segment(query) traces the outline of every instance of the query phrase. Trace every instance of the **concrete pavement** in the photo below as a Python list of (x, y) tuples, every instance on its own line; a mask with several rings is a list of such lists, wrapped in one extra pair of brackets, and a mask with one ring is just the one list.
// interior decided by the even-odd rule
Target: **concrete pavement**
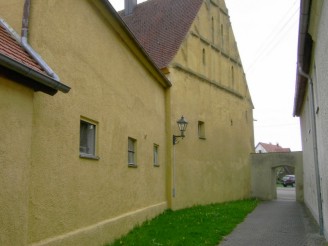
[(318, 234), (319, 230), (317, 225), (303, 204), (299, 203), (295, 201), (295, 192), (293, 188), (282, 188), (278, 190), (278, 199), (273, 201), (268, 201), (260, 203), (256, 209), (246, 218), (244, 222), (237, 226), (235, 230), (221, 241), (220, 246), (293, 246), (320, 246), (327, 245), (323, 237)]

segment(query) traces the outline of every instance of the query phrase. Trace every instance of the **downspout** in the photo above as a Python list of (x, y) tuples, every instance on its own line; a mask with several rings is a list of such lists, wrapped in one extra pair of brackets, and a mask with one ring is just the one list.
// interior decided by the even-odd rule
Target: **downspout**
[(60, 80), (59, 76), (49, 67), (46, 63), (33, 49), (28, 43), (28, 38), (27, 40), (28, 34), (28, 27), (29, 21), (30, 7), (31, 3), (30, 0), (25, 0), (23, 14), (22, 24), (21, 41), (22, 46), (23, 46), (27, 53), (32, 56), (44, 70), (47, 74), (59, 82)]
[(175, 145), (173, 145), (173, 162), (172, 173), (173, 171), (172, 176), (172, 197), (175, 198), (176, 196), (176, 165), (175, 167), (176, 154)]
[(315, 113), (314, 94), (313, 85), (313, 81), (310, 75), (305, 73), (302, 69), (300, 65), (298, 67), (298, 73), (309, 81), (310, 85), (310, 103), (312, 123), (313, 134), (312, 132), (313, 139), (313, 143), (314, 161), (315, 169), (316, 183), (317, 195), (318, 211), (319, 219), (320, 235), (323, 235), (323, 215), (322, 206), (321, 185), (320, 177), (319, 162), (318, 155), (317, 138), (316, 117)]

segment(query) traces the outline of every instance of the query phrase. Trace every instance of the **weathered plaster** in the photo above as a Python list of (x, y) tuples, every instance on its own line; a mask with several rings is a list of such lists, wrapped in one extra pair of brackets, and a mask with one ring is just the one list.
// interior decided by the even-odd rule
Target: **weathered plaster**
[(269, 153), (251, 154), (252, 172), (251, 170), (252, 182), (252, 196), (264, 200), (271, 200), (277, 198), (276, 185), (276, 175), (275, 168), (283, 166), (290, 166), (295, 168), (295, 174), (296, 180), (295, 184), (296, 190), (296, 200), (302, 202), (303, 202), (304, 198), (303, 191), (304, 190), (303, 183), (303, 163), (302, 152), (287, 152), (285, 153)]
[(9, 80), (0, 75), (0, 107), (1, 117), (0, 140), (0, 208), (0, 245), (22, 245), (26, 244), (27, 234), (29, 187), (29, 169), (31, 162), (32, 117), (33, 115), (33, 90), (24, 86)]
[(328, 74), (327, 70), (328, 62), (327, 58), (328, 54), (328, 38), (327, 34), (328, 12), (328, 1), (319, 0), (317, 1), (312, 1), (311, 12), (308, 31), (312, 38), (314, 43), (313, 48), (313, 55), (311, 59), (310, 71), (310, 75), (313, 81), (314, 91), (315, 114), (316, 120), (318, 154), (318, 166), (320, 186), (321, 190), (317, 190), (317, 177), (315, 169), (313, 136), (314, 130), (311, 124), (312, 120), (310, 108), (311, 108), (309, 87), (306, 88), (306, 93), (300, 118), (301, 122), (301, 127), (302, 143), (304, 155), (304, 198), (306, 204), (312, 213), (315, 219), (319, 222), (318, 198), (318, 192), (321, 192), (323, 225), (323, 232), (327, 240), (328, 238), (328, 169), (327, 165), (328, 157), (327, 147), (328, 141), (328, 133), (327, 129), (328, 121), (328, 110), (327, 95), (328, 91), (327, 80)]
[[(188, 206), (234, 200), (250, 197), (250, 170), (249, 153), (254, 152), (252, 105), (242, 67), (238, 56), (238, 52), (228, 16), (223, 14), (221, 10), (225, 8), (224, 2), (218, 2), (216, 6), (209, 2), (202, 5), (198, 15), (179, 51), (170, 66), (170, 77), (173, 85), (171, 89), (172, 99), (172, 123), (173, 134), (177, 133), (176, 121), (183, 114), (189, 121), (185, 139), (176, 145), (175, 156), (176, 181), (175, 196), (172, 200), (174, 209), (182, 208)], [(205, 128), (205, 139), (198, 136), (198, 121), (204, 122)], [(223, 44), (219, 35), (221, 24), (225, 27), (224, 32)], [(211, 24), (212, 16), (214, 21), (214, 31)], [(235, 69), (232, 77), (231, 67)], [(205, 57), (201, 57), (205, 49)]]
[[(19, 245), (100, 245), (111, 241), (127, 232), (134, 226), (161, 213), (168, 207), (176, 209), (195, 205), (241, 199), (250, 197), (250, 164), (249, 155), (254, 149), (252, 104), (224, 2), (220, 1), (209, 1), (203, 5), (192, 30), (198, 29), (200, 36), (188, 35), (181, 49), (166, 70), (173, 87), (169, 89), (167, 84), (117, 22), (106, 11), (102, 11), (94, 1), (53, 1), (34, 0), (31, 7), (29, 42), (48, 64), (72, 90), (67, 94), (59, 94), (53, 97), (38, 93), (25, 92), (14, 100), (18, 109), (0, 109), (6, 113), (20, 113), (20, 121), (26, 123), (20, 130), (24, 131), (22, 142), (13, 141), (19, 148), (28, 147), (17, 154), (19, 168), (12, 170), (11, 161), (6, 161), (7, 172), (22, 170), (22, 182), (13, 184), (13, 191), (19, 190), (21, 202), (8, 199), (3, 212), (18, 213), (10, 218), (10, 223), (19, 225), (19, 230), (7, 229), (6, 237)], [(90, 119), (97, 124), (97, 154), (99, 160), (83, 159), (79, 157), (80, 118)], [(10, 5), (7, 1), (0, 1), (0, 5), (8, 22), (18, 30), (21, 17), (16, 10), (24, 1), (13, 0)], [(176, 146), (176, 160), (173, 164), (172, 134), (178, 134), (176, 122), (183, 114), (189, 122), (185, 139)], [(137, 168), (129, 168), (127, 161), (127, 142), (129, 136), (137, 140)], [(210, 42), (212, 35), (209, 16), (213, 16), (225, 29), (223, 40), (217, 36), (220, 25), (216, 25), (215, 38), (210, 46), (205, 40)], [(219, 81), (222, 88), (210, 83), (205, 83), (199, 78), (183, 70), (174, 68), (173, 63), (179, 64), (208, 81)], [(159, 145), (159, 167), (153, 167), (152, 152), (154, 143)], [(198, 138), (197, 121), (205, 122), (206, 138)], [(176, 196), (172, 197), (172, 169), (174, 163), (176, 167)], [(8, 127), (13, 127), (2, 134), (20, 133), (15, 125), (11, 126), (8, 116)], [(8, 147), (10, 157), (14, 158), (15, 148)], [(3, 178), (3, 187), (11, 185), (7, 178)], [(12, 93), (4, 94), (0, 100), (7, 100)], [(9, 188), (4, 193), (7, 199), (12, 193)], [(206, 49), (206, 57), (202, 60), (202, 49)], [(9, 216), (1, 214), (1, 219), (9, 220)]]

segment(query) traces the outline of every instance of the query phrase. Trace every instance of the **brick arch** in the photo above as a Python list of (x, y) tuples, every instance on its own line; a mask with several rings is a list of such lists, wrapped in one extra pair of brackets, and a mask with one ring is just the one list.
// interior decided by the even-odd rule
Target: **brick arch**
[(251, 174), (252, 196), (264, 200), (272, 200), (277, 198), (276, 190), (275, 169), (281, 166), (290, 166), (295, 168), (296, 184), (296, 201), (303, 201), (303, 163), (302, 152), (289, 152), (287, 153), (266, 153), (256, 154), (258, 153), (251, 154)]

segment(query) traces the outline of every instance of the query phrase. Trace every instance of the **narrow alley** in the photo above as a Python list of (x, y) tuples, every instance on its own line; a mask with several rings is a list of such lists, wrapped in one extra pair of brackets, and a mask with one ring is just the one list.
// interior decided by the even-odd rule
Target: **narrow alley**
[(303, 204), (295, 201), (295, 188), (277, 188), (277, 200), (263, 202), (246, 218), (244, 222), (237, 226), (236, 229), (221, 242), (220, 246), (243, 246), (247, 245), (258, 246), (285, 246), (320, 246), (327, 245), (323, 237), (319, 235), (319, 230), (317, 224), (310, 215)]

